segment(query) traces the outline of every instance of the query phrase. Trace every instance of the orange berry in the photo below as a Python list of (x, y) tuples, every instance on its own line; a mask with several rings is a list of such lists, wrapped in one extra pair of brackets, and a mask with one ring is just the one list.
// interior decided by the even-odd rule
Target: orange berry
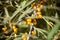
[(5, 27), (1, 29), (4, 31), (6, 31), (8, 29)]
[(33, 29), (32, 34), (33, 35), (35, 35), (35, 31)]
[(40, 5), (40, 8), (43, 8), (43, 5)]
[(15, 27), (17, 26), (13, 26), (13, 29), (16, 34), (18, 32), (18, 28)]
[(33, 8), (35, 11), (37, 9), (35, 5)]
[(13, 29), (16, 29), (16, 26), (13, 26)]
[(23, 40), (27, 40), (26, 36), (25, 38), (24, 36)]
[(22, 36), (22, 40), (27, 40), (26, 35), (24, 33)]
[(28, 21), (27, 24), (31, 24), (33, 22)]
[(42, 15), (38, 15), (37, 13), (36, 18), (42, 18)]
[(29, 22), (30, 21), (31, 23), (32, 19), (30, 18), (29, 18), (25, 21)]
[(16, 28), (14, 29), (13, 29), (16, 34), (18, 31), (18, 29)]
[(37, 22), (34, 18), (34, 25), (38, 24), (37, 23)]
[(32, 23), (32, 19), (30, 18), (29, 18), (25, 21), (27, 21), (27, 24), (31, 24)]
[(38, 15), (41, 14), (39, 15), (43, 14), (39, 11), (37, 13)]
[(32, 6), (31, 7), (33, 8), (34, 7), (34, 3), (30, 5)]

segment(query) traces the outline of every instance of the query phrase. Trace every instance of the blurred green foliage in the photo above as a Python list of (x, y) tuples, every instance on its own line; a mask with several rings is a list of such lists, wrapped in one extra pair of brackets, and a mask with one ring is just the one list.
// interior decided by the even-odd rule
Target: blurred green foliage
[[(57, 1), (58, 0), (0, 0), (0, 40), (23, 40), (22, 37), (23, 33), (24, 35), (26, 31), (27, 33), (27, 35), (25, 35), (27, 39), (24, 40), (53, 40), (55, 35), (57, 34), (60, 29), (60, 7), (57, 6), (58, 1), (60, 2), (59, 0)], [(34, 3), (36, 7), (39, 3), (40, 3), (41, 1), (41, 3), (44, 7), (40, 9), (42, 14), (42, 18), (36, 19), (38, 18), (32, 17), (33, 20), (34, 18), (37, 22), (36, 26), (35, 24), (34, 26), (32, 22), (32, 24), (26, 24), (25, 26), (24, 22), (27, 18), (31, 18), (31, 15), (35, 15), (34, 12), (38, 12), (32, 8), (31, 5), (32, 4)], [(14, 33), (14, 30), (10, 28), (14, 26), (16, 26), (17, 29), (18, 27), (18, 32), (16, 33)], [(8, 30), (4, 31), (1, 29), (4, 28), (5, 26), (7, 29)], [(34, 29), (35, 33), (34, 31), (35, 35), (32, 35), (31, 31), (33, 31)]]

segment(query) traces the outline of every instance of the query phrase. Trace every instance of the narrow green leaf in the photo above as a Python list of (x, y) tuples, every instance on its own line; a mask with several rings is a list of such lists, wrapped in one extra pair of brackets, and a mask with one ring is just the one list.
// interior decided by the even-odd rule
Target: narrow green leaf
[(44, 33), (48, 34), (48, 32), (42, 29), (36, 28), (34, 29), (36, 30), (42, 34), (46, 39), (47, 37)]
[(55, 18), (59, 19), (58, 18), (58, 13), (56, 13), (55, 16)]
[(27, 14), (31, 9), (31, 7), (24, 12), (23, 13), (19, 18), (18, 20), (19, 20)]
[(47, 40), (52, 40), (53, 37), (57, 32), (60, 26), (58, 25), (60, 24), (56, 24), (55, 26), (48, 35)]
[(11, 18), (11, 21), (16, 15), (17, 14), (22, 10), (33, 2), (36, 0), (33, 0), (31, 1), (23, 7), (22, 8), (18, 7), (17, 9), (13, 14)]
[(59, 20), (56, 19), (56, 18), (45, 16), (42, 17), (44, 18), (57, 22), (55, 23), (60, 23)]
[(10, 17), (8, 11), (6, 7), (4, 7), (5, 13), (7, 17)]
[(31, 6), (29, 9), (24, 12), (23, 13), (18, 19), (18, 21), (13, 25), (18, 24), (19, 20), (21, 20), (21, 18), (22, 18), (31, 10)]
[(35, 27), (33, 28), (39, 31), (45, 32), (47, 34), (49, 33), (45, 30), (39, 28), (35, 28)]
[(20, 6), (23, 7), (24, 7), (27, 1), (22, 1), (24, 2), (21, 2)]

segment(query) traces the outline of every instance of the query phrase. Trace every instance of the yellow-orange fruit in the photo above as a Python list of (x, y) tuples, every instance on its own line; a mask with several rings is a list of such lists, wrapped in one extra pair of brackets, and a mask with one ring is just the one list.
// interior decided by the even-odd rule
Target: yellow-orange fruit
[(37, 10), (37, 7), (35, 6), (32, 8), (35, 10)]
[(17, 26), (13, 26), (13, 29), (17, 28), (15, 27)]
[(33, 35), (35, 35), (35, 31), (33, 29), (32, 34)]
[(27, 40), (26, 35), (24, 33), (22, 36), (22, 40)]
[(37, 11), (40, 11), (40, 8), (38, 6)]
[(6, 31), (8, 29), (5, 27), (1, 29), (4, 31)]
[(37, 23), (36, 19), (33, 19), (35, 20), (33, 21), (35, 26)]
[(31, 5), (32, 9), (34, 7), (34, 3), (32, 3)]
[(26, 18), (27, 24), (31, 24), (32, 23), (32, 19), (30, 18), (28, 18), (27, 20)]
[(36, 13), (39, 15), (43, 14), (39, 11)]
[(16, 34), (18, 31), (18, 29), (16, 28), (14, 29), (13, 29)]

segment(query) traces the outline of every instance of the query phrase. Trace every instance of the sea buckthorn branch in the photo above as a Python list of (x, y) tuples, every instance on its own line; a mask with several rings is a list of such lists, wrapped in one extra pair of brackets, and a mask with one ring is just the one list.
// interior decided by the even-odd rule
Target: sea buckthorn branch
[(29, 11), (31, 10), (31, 6), (29, 9), (24, 12), (23, 13), (18, 19), (18, 20), (14, 25), (18, 24), (22, 17), (24, 17), (28, 12)]
[[(30, 26), (30, 28), (29, 35), (31, 35), (31, 31), (33, 27), (33, 22)], [(29, 38), (30, 36), (27, 36), (27, 40), (29, 40)]]
[[(31, 7), (30, 7), (28, 10), (25, 11), (20, 11), (21, 13), (24, 13), (21, 15), (22, 16), (22, 19), (26, 15), (27, 16), (30, 17), (28, 14), (31, 14), (31, 12), (33, 12), (33, 9), (30, 9)], [(20, 22), (21, 21), (21, 18), (19, 17), (20, 19), (18, 19), (18, 22)], [(23, 14), (25, 14), (24, 16)], [(14, 19), (16, 19), (16, 17)], [(28, 11), (29, 10), (29, 12)], [(19, 14), (17, 16), (19, 15)], [(30, 9), (30, 10), (29, 9)], [(26, 14), (25, 13), (26, 13)], [(22, 15), (23, 15), (23, 16)]]
[[(47, 38), (47, 36), (42, 31), (38, 31), (38, 30), (37, 31), (43, 35), (44, 37)], [(36, 30), (36, 29), (35, 29)]]
[(60, 8), (55, 6), (51, 7), (52, 6), (44, 6), (43, 9), (48, 9), (46, 8), (53, 9), (60, 10)]
[(36, 19), (32, 18), (26, 18), (26, 21), (25, 19), (24, 24), (29, 24), (29, 25), (33, 23), (33, 25), (36, 25), (37, 23)]
[(50, 22), (49, 24), (49, 20), (48, 22), (43, 16), (43, 18), (49, 26), (51, 26), (52, 29), (53, 27), (53, 26)]
[(18, 13), (22, 10), (33, 2), (36, 0), (33, 0), (31, 1), (23, 7), (22, 8), (18, 7), (17, 9), (13, 14), (11, 18), (11, 20), (15, 17), (17, 13)]
[(7, 22), (10, 23), (10, 17), (8, 11), (6, 7), (4, 7), (4, 10), (6, 15), (6, 19), (3, 21), (6, 21), (6, 24)]
[(48, 31), (38, 28), (34, 27), (35, 30), (41, 31), (47, 34), (48, 34)]
[(22, 11), (23, 14), (17, 19), (19, 20), (27, 14), (31, 9), (31, 6), (30, 8), (23, 12)]
[[(4, 35), (2, 36), (0, 36), (0, 38), (15, 38), (15, 35), (8, 36)], [(16, 37), (21, 37), (21, 35), (16, 35)]]
[(56, 18), (45, 16), (42, 17), (44, 18), (57, 22), (55, 23), (60, 23), (59, 20), (56, 19)]
[[(28, 13), (30, 14), (30, 13), (34, 11), (32, 8)], [(21, 11), (19, 12), (24, 13), (26, 11)]]
[(7, 17), (10, 17), (8, 11), (6, 7), (4, 7), (5, 13)]
[(15, 1), (14, 2), (16, 5), (16, 7), (19, 7), (18, 3)]
[(60, 27), (60, 23), (57, 23), (48, 35), (47, 38), (47, 40), (52, 40), (53, 36), (56, 34)]
[(35, 3), (34, 3), (32, 4), (31, 5), (31, 6), (34, 11), (33, 16), (37, 18), (38, 20), (38, 18), (42, 18), (42, 15), (41, 10), (44, 6), (40, 3), (39, 2), (36, 6)]
[(44, 30), (42, 30), (38, 28), (34, 27), (34, 29), (41, 33), (46, 39), (47, 37), (44, 33), (44, 31), (47, 35), (48, 33), (48, 32)]

